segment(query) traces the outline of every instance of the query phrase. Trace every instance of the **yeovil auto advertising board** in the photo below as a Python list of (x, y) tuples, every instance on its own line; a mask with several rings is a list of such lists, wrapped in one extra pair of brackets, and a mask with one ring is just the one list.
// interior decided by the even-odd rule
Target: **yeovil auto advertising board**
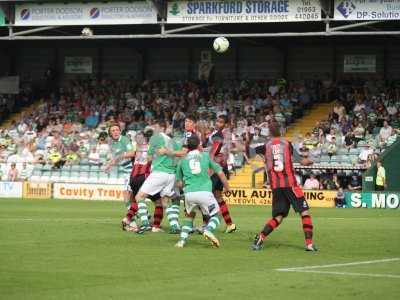
[(150, 1), (136, 2), (111, 2), (105, 3), (101, 2), (85, 3), (46, 3), (42, 4), (32, 3), (28, 3), (16, 4), (15, 15), (15, 25), (24, 26), (41, 26), (80, 25), (105, 25), (128, 24), (152, 24), (157, 23), (157, 11)]
[(400, 20), (400, 0), (335, 0), (334, 17), (335, 20), (359, 21), (376, 20)]
[(321, 8), (320, 1), (316, 0), (279, 0), (259, 1), (253, 0), (245, 1), (241, 0), (231, 1), (225, 1), (217, 0), (211, 1), (200, 0), (196, 1), (168, 1), (168, 12), (167, 23), (225, 23), (284, 22), (321, 21)]

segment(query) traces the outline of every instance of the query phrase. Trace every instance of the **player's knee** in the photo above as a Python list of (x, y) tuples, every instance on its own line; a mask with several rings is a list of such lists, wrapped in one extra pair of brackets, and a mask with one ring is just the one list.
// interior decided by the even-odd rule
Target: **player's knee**
[(284, 216), (283, 215), (279, 215), (275, 217), (275, 219), (280, 225), (282, 223)]
[(301, 216), (309, 216), (310, 215), (309, 210), (304, 210), (306, 211), (301, 212)]

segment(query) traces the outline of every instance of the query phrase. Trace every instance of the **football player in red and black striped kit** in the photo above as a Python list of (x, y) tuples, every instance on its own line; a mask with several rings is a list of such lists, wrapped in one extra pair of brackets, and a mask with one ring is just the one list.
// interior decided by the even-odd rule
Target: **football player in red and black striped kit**
[[(222, 169), (229, 179), (227, 160), (229, 156), (230, 148), (233, 145), (229, 145), (229, 140), (231, 140), (230, 131), (226, 127), (228, 123), (228, 118), (226, 115), (222, 115), (217, 117), (216, 124), (216, 130), (212, 132), (208, 139), (209, 146), (211, 147), (210, 152), (210, 157), (217, 163), (222, 167)], [(220, 207), (220, 211), (222, 215), (227, 226), (225, 233), (231, 233), (236, 231), (236, 226), (232, 221), (228, 207), (225, 201), (222, 196), (223, 188), (223, 184), (218, 176), (214, 173), (211, 177), (212, 183), (212, 187), (214, 195)]]
[[(136, 137), (137, 146), (129, 182), (132, 191), (131, 201), (130, 206), (126, 215), (122, 221), (122, 230), (137, 232), (137, 227), (130, 225), (134, 216), (135, 216), (138, 210), (138, 205), (135, 199), (135, 197), (146, 178), (150, 173), (150, 169), (151, 165), (147, 159), (148, 141), (152, 134), (152, 130), (148, 130), (143, 133), (138, 133)], [(153, 220), (152, 232), (157, 232), (161, 231), (160, 227), (163, 216), (163, 206), (162, 206), (160, 194), (158, 193), (157, 195), (147, 197), (154, 202), (155, 206)]]
[(252, 245), (252, 250), (261, 250), (264, 241), (282, 222), (287, 216), (291, 205), (295, 211), (300, 214), (305, 238), (305, 251), (318, 251), (313, 244), (313, 225), (311, 216), (309, 212), (309, 207), (302, 190), (295, 178), (292, 160), (294, 153), (292, 144), (280, 136), (280, 125), (276, 122), (271, 122), (269, 127), (271, 138), (267, 143), (256, 148), (256, 153), (264, 155), (267, 173), (272, 191), (272, 218), (267, 221), (262, 230), (256, 237)]

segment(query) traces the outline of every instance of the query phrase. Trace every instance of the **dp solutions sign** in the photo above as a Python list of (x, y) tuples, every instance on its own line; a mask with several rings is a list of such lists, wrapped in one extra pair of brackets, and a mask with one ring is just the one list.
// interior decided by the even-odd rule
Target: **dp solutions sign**
[(373, 193), (369, 192), (365, 193), (353, 193), (349, 192), (345, 193), (345, 197), (346, 203), (348, 207), (359, 208), (375, 208), (382, 209), (386, 208), (393, 209), (398, 209), (400, 206), (400, 193), (393, 193), (389, 192), (379, 193)]

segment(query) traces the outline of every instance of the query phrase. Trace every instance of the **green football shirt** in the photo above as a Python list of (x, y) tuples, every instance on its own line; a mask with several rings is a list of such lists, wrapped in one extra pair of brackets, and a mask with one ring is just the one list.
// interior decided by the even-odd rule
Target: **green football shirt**
[(191, 151), (182, 159), (178, 165), (177, 170), (177, 180), (184, 182), (184, 192), (198, 192), (202, 191), (211, 192), (212, 190), (212, 183), (208, 172), (211, 168), (216, 174), (222, 170), (220, 166), (211, 159), (208, 153), (202, 152), (195, 150), (196, 151)]
[(163, 133), (157, 133), (150, 138), (149, 145), (148, 156), (153, 157), (152, 162), (152, 171), (168, 173), (169, 174), (174, 174), (176, 171), (176, 163), (175, 158), (167, 155), (158, 155), (157, 150), (164, 148), (169, 149), (167, 150), (174, 151), (179, 150), (180, 146), (176, 143), (170, 137)]
[[(111, 144), (112, 156), (116, 157), (123, 154), (123, 153), (128, 152), (133, 150), (133, 145), (129, 138), (126, 137), (121, 135), (118, 140), (113, 140)], [(132, 167), (130, 159), (125, 159), (120, 162), (120, 164), (123, 168), (125, 173), (126, 172), (130, 172), (131, 167)]]

